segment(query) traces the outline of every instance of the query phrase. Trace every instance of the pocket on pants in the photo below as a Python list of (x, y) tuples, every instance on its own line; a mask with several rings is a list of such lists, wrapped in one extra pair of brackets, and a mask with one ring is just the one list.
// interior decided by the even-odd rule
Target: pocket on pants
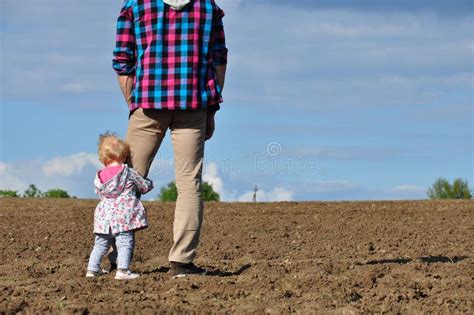
[(136, 108), (129, 112), (129, 116), (128, 118), (130, 121), (130, 119), (134, 113), (135, 113), (139, 110), (141, 110), (143, 109), (139, 107), (137, 108)]

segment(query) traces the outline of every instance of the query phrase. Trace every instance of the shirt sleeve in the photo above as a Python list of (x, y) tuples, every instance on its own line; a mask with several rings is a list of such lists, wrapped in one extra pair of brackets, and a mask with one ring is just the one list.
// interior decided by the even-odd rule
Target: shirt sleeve
[(113, 53), (113, 67), (118, 75), (129, 75), (135, 73), (136, 59), (136, 41), (134, 29), (134, 18), (133, 14), (132, 1), (128, 0), (125, 0), (117, 21), (116, 40), (116, 46)]
[(216, 5), (215, 4), (213, 15), (212, 38), (212, 54), (213, 62), (214, 66), (225, 65), (227, 64), (227, 58), (228, 50), (226, 46), (225, 37), (224, 26), (222, 20), (225, 14), (223, 10)]
[(130, 178), (136, 186), (139, 193), (144, 194), (145, 194), (153, 189), (153, 182), (150, 180), (143, 177), (136, 171), (132, 169), (130, 169)]

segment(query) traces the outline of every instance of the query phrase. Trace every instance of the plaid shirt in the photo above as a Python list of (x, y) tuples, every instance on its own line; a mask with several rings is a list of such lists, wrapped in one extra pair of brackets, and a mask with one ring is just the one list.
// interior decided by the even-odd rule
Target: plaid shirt
[(117, 23), (116, 47), (114, 51), (113, 67), (119, 75), (135, 75), (134, 88), (132, 92), (132, 100), (129, 107), (133, 110), (139, 107), (171, 110), (180, 109), (195, 109), (204, 107), (218, 109), (218, 104), (222, 102), (221, 89), (217, 83), (214, 66), (227, 64), (227, 51), (222, 20), (224, 12), (215, 4), (214, 0), (195, 0), (180, 11), (173, 10), (161, 0), (125, 0), (120, 13)]

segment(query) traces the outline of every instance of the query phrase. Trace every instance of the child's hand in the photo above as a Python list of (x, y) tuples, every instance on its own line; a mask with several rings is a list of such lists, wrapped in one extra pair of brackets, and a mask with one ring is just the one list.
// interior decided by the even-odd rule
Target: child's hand
[(150, 180), (141, 176), (138, 172), (133, 169), (130, 169), (131, 176), (131, 180), (133, 181), (137, 188), (137, 191), (141, 194), (145, 194), (153, 189), (153, 182)]

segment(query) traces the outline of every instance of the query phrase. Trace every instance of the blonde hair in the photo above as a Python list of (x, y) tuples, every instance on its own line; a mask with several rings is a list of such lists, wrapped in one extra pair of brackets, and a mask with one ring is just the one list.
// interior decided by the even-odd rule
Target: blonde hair
[(105, 165), (115, 162), (124, 163), (127, 158), (130, 154), (130, 146), (125, 142), (119, 138), (117, 134), (108, 132), (99, 136), (99, 160)]

